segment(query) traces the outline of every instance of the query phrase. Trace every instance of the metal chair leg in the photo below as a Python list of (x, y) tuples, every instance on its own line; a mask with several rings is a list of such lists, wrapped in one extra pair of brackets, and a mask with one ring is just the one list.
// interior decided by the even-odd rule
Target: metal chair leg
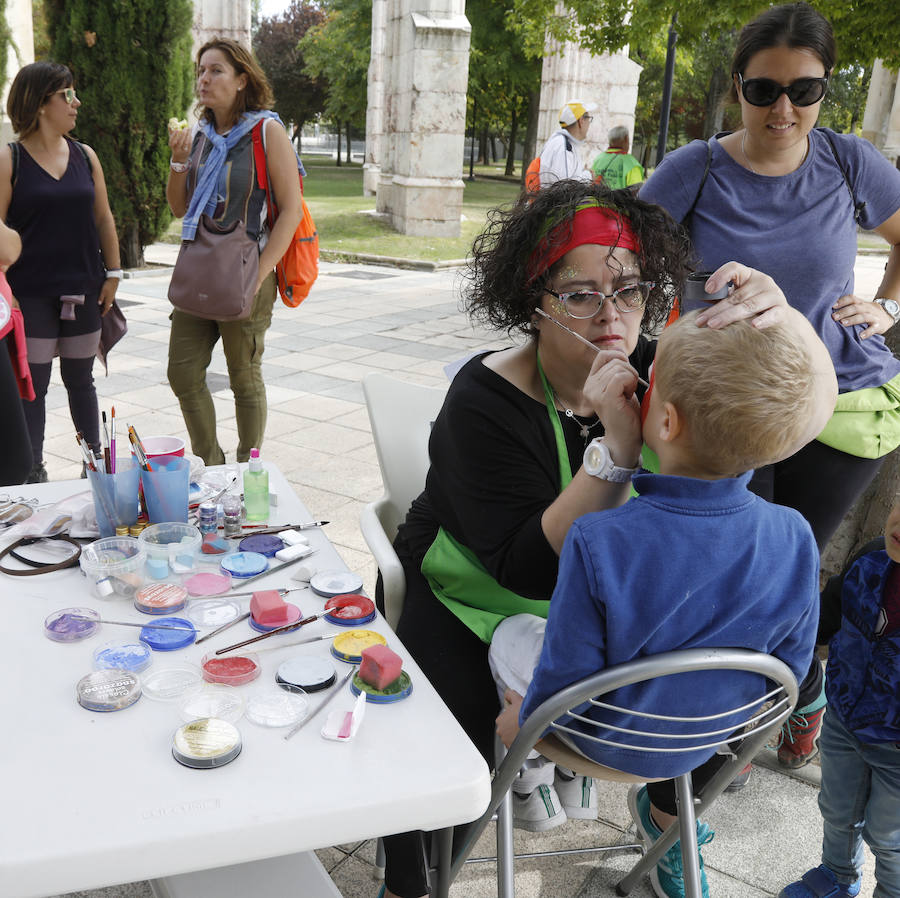
[(437, 854), (437, 881), (435, 891), (433, 892), (434, 898), (448, 898), (450, 883), (450, 866), (452, 855), (453, 827), (448, 827), (432, 833), (432, 854)]
[(497, 809), (496, 837), (497, 841), (497, 856), (498, 898), (515, 898), (514, 869), (513, 825), (512, 816), (512, 793), (509, 789), (502, 799)]
[(376, 852), (373, 875), (375, 879), (384, 880), (386, 859), (383, 839), (379, 837), (376, 842)]
[(675, 782), (677, 814), (679, 820), (680, 840), (685, 894), (686, 898), (702, 898), (699, 859), (699, 850), (697, 842), (695, 807), (690, 772), (678, 777)]

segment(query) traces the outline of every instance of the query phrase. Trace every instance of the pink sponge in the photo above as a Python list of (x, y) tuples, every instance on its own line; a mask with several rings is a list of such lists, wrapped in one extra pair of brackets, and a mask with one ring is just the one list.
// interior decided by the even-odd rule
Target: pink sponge
[(268, 625), (281, 623), (287, 621), (288, 607), (281, 594), (276, 590), (262, 590), (253, 593), (250, 604), (250, 608), (253, 619), (259, 624)]
[(358, 676), (366, 683), (381, 691), (394, 682), (399, 678), (402, 670), (402, 658), (385, 645), (375, 645), (362, 650), (361, 661)]

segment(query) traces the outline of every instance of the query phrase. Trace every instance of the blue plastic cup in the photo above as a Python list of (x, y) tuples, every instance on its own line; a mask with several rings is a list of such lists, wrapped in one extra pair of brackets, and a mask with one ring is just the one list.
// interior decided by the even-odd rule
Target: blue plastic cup
[(190, 471), (190, 460), (175, 456), (158, 456), (149, 460), (153, 471), (140, 470), (140, 478), (149, 517), (151, 523), (176, 522), (187, 523)]
[(96, 517), (101, 537), (110, 537), (115, 535), (115, 527), (120, 526), (131, 526), (136, 522), (138, 514), (138, 500), (139, 468), (130, 456), (116, 459), (116, 473), (112, 474), (88, 469), (87, 473), (93, 495)]

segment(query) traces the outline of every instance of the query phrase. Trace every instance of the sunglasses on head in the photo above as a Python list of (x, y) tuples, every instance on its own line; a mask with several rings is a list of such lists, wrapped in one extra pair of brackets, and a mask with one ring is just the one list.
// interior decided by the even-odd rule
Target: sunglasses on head
[(819, 102), (825, 95), (828, 83), (828, 76), (817, 78), (799, 78), (785, 86), (771, 79), (763, 78), (744, 79), (739, 72), (738, 77), (742, 95), (749, 104), (759, 107), (766, 107), (774, 104), (785, 93), (794, 106), (805, 107)]

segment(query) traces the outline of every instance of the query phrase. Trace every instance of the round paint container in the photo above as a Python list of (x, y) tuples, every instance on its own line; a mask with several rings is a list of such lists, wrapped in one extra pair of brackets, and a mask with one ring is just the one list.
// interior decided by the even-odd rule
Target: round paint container
[(153, 583), (143, 587), (135, 594), (134, 605), (138, 611), (148, 614), (171, 614), (182, 610), (186, 605), (188, 593), (184, 587), (168, 583)]
[(94, 666), (98, 669), (116, 669), (125, 670), (135, 673), (145, 670), (152, 662), (151, 650), (144, 643), (123, 643), (109, 642), (95, 650), (93, 654)]
[(230, 622), (237, 618), (241, 612), (240, 607), (235, 601), (212, 598), (213, 599), (200, 600), (191, 602), (187, 611), (187, 617), (197, 626), (205, 629), (218, 627)]
[(313, 575), (310, 579), (309, 585), (316, 594), (328, 598), (340, 595), (355, 593), (362, 589), (363, 583), (362, 578), (358, 575), (348, 571), (323, 571)]
[(173, 738), (172, 754), (176, 761), (189, 768), (206, 769), (224, 766), (236, 758), (241, 753), (242, 745), (240, 733), (232, 723), (225, 720), (207, 717), (190, 721), (175, 731)]
[(376, 612), (375, 605), (368, 597), (358, 594), (351, 594), (337, 596), (330, 599), (325, 603), (326, 614), (325, 619), (334, 624), (342, 626), (359, 626), (369, 622), (375, 618)]
[(386, 645), (386, 639), (379, 633), (369, 630), (353, 630), (340, 634), (334, 638), (331, 649), (332, 655), (340, 660), (350, 663), (357, 664), (361, 662), (361, 654), (364, 649), (376, 645)]
[(89, 608), (72, 607), (55, 611), (44, 620), (44, 633), (46, 637), (56, 642), (67, 643), (77, 642), (90, 637), (99, 631), (101, 625), (99, 621), (100, 616), (98, 612)]
[(205, 682), (234, 686), (244, 685), (254, 680), (259, 676), (261, 668), (257, 656), (251, 653), (240, 655), (217, 656), (214, 652), (205, 654), (201, 662)]
[(245, 579), (262, 573), (268, 569), (268, 559), (264, 555), (254, 552), (235, 552), (227, 555), (221, 559), (220, 565), (222, 572), (228, 574), (235, 579)]
[(184, 579), (183, 584), (191, 598), (204, 598), (221, 596), (228, 592), (232, 586), (231, 576), (225, 573), (209, 572), (199, 572)]
[(163, 522), (150, 525), (142, 531), (138, 539), (146, 551), (147, 562), (146, 567), (148, 576), (154, 579), (162, 579), (170, 574), (181, 575), (194, 571), (202, 539), (199, 529), (191, 524), (179, 522)]
[(87, 710), (105, 712), (121, 710), (135, 703), (141, 697), (141, 685), (136, 675), (130, 671), (118, 669), (101, 669), (93, 672), (81, 678), (76, 685), (76, 697), (79, 704)]
[(412, 683), (407, 671), (402, 671), (399, 678), (395, 682), (390, 684), (383, 690), (378, 690), (370, 684), (364, 681), (356, 674), (351, 681), (351, 690), (354, 695), (359, 695), (361, 691), (366, 693), (366, 703), (385, 704), (392, 703), (406, 698), (412, 691)]
[(276, 552), (284, 548), (285, 544), (281, 538), (274, 534), (253, 534), (242, 539), (238, 545), (238, 552), (253, 552), (261, 554), (269, 558), (274, 557)]
[(234, 723), (243, 715), (246, 704), (246, 698), (240, 692), (231, 686), (219, 684), (206, 684), (200, 690), (189, 693), (182, 698), (179, 705), (179, 710), (182, 720), (189, 721), (205, 717), (213, 717)]
[(330, 659), (322, 657), (304, 657), (300, 656), (283, 662), (276, 671), (276, 683), (283, 688), (291, 692), (304, 693), (311, 693), (330, 687), (336, 680), (336, 671), (334, 665)]
[(309, 712), (309, 701), (304, 693), (297, 691), (287, 692), (282, 689), (268, 689), (250, 696), (245, 713), (247, 719), (260, 726), (273, 727), (281, 727), (293, 725), (305, 719)]
[(142, 683), (144, 694), (147, 698), (159, 701), (173, 701), (181, 699), (187, 695), (200, 689), (203, 684), (202, 671), (196, 665), (184, 662), (163, 668), (154, 668), (142, 676)]
[(269, 631), (298, 622), (301, 618), (301, 613), (299, 608), (291, 603), (285, 603), (286, 615), (285, 619), (276, 624), (266, 625), (257, 622), (252, 615), (249, 619), (249, 623), (252, 629), (262, 633)]
[[(153, 625), (147, 625), (141, 629), (139, 639), (155, 651), (173, 651), (192, 644), (195, 640), (197, 635), (196, 629), (190, 621), (184, 618), (176, 617), (161, 618)], [(171, 629), (164, 628), (166, 624), (171, 625)]]

